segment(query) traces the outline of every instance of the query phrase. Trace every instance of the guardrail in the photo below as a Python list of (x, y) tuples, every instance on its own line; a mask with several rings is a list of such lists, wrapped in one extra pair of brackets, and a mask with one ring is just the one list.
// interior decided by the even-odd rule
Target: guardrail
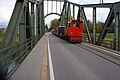
[[(102, 42), (101, 46), (105, 47), (110, 49), (115, 49), (114, 44), (115, 42), (113, 40), (105, 40)], [(83, 35), (83, 42), (89, 43), (88, 38), (86, 36)], [(120, 44), (120, 43), (119, 43)], [(120, 47), (119, 48), (120, 48)], [(120, 50), (120, 49), (119, 50)]]
[(13, 46), (8, 47), (0, 50), (0, 79), (1, 77), (5, 79), (10, 77), (10, 76), (19, 65), (24, 59), (36, 44), (40, 38), (40, 36), (38, 35), (33, 37), (32, 37), (28, 39), (23, 42), (17, 43)]

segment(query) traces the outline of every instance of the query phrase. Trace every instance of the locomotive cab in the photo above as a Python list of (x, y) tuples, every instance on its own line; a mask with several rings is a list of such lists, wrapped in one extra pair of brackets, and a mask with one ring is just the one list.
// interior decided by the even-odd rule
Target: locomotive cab
[(82, 41), (82, 21), (75, 20), (71, 22), (70, 22), (68, 27), (65, 31), (66, 37), (68, 38), (69, 42), (73, 42), (77, 43), (75, 42), (81, 43)]

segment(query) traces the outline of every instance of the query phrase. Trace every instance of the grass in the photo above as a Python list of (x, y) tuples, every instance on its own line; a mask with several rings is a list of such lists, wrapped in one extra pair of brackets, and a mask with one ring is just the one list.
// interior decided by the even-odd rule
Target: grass
[[(2, 32), (0, 32), (0, 42), (2, 42), (4, 35), (4, 33)], [(19, 34), (17, 34), (16, 42), (19, 42)]]
[(114, 40), (114, 33), (108, 33), (106, 36), (105, 40)]
[(0, 32), (0, 42), (2, 42), (4, 34), (5, 33)]
[[(113, 50), (113, 46), (114, 42), (113, 43), (114, 39), (114, 33), (107, 33), (107, 34), (104, 41), (103, 41), (101, 45), (108, 48), (112, 48)], [(83, 42), (88, 42), (87, 34), (85, 32), (83, 35)], [(100, 34), (98, 32), (96, 35), (96, 40), (97, 40)]]
[[(113, 41), (114, 37), (114, 33), (107, 33), (106, 38), (105, 36), (105, 40), (108, 40)], [(83, 40), (85, 36), (86, 40), (87, 40), (87, 34), (85, 32), (83, 35)], [(97, 40), (100, 34), (98, 32), (96, 35), (96, 38)]]

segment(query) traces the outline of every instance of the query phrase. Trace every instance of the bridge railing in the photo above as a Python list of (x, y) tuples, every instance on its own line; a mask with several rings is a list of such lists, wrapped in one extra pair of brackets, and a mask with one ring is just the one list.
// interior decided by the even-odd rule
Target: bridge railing
[[(116, 42), (112, 40), (104, 40), (101, 44), (101, 46), (111, 49), (115, 50), (115, 46), (114, 43), (116, 43), (120, 45), (120, 43), (118, 42)], [(82, 42), (89, 43), (88, 39), (84, 34), (83, 37)], [(120, 51), (120, 47), (118, 50)]]
[(104, 40), (101, 45), (108, 48), (113, 49), (114, 49), (114, 41), (110, 40)]
[[(0, 66), (1, 64), (0, 69), (0, 78), (2, 73), (2, 78), (4, 76), (5, 79), (7, 77), (8, 78), (14, 71), (24, 59), (36, 44), (40, 38), (40, 35), (36, 35), (38, 36), (35, 36), (25, 40), (24, 42), (17, 43), (13, 46), (12, 46), (5, 48), (1, 49), (0, 52)], [(5, 53), (9, 53), (10, 54), (5, 54)]]

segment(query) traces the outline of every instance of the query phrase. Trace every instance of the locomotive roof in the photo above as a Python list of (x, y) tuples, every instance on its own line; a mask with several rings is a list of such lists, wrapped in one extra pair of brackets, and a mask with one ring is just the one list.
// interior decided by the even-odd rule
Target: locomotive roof
[(73, 20), (70, 22), (82, 22), (84, 21), (78, 20)]

